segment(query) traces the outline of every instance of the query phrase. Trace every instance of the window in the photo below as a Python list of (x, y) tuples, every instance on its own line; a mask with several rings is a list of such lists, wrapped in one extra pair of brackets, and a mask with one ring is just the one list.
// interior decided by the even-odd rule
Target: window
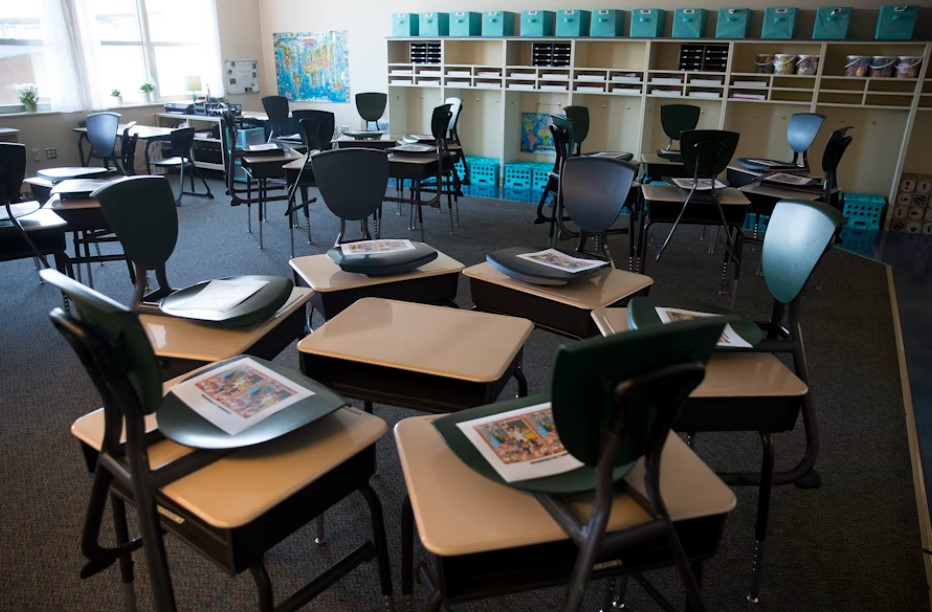
[(43, 42), (45, 35), (38, 5), (32, 2), (13, 2), (9, 0), (0, 0), (0, 107), (5, 107), (14, 112), (21, 110), (17, 86), (29, 83), (38, 85), (40, 93), (49, 85), (45, 69), (45, 56)]

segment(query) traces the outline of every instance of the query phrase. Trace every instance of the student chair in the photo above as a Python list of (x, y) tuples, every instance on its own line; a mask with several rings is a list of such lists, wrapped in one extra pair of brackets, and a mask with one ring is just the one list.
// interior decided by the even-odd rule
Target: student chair
[[(534, 224), (550, 223), (549, 235), (551, 238), (555, 238), (554, 225), (556, 221), (557, 197), (559, 187), (560, 173), (564, 163), (572, 154), (574, 139), (574, 125), (569, 119), (557, 116), (551, 116), (551, 124), (549, 128), (554, 142), (554, 147), (556, 155), (553, 168), (549, 174), (547, 183), (538, 204)], [(543, 208), (552, 195), (553, 201), (553, 213), (548, 217), (543, 214)]]
[[(394, 430), (409, 496), (402, 515), (402, 591), (407, 599), (413, 591), (414, 560), (413, 549), (414, 517), (421, 540), (436, 561), (436, 574), (424, 563), (418, 573), (429, 594), (425, 610), (435, 611), (452, 604), (536, 588), (567, 584), (562, 611), (577, 611), (589, 579), (672, 566), (679, 571), (691, 610), (704, 610), (694, 569), (714, 554), (725, 516), (735, 505), (734, 494), (669, 429), (689, 394), (698, 384), (725, 321), (705, 319), (582, 341), (560, 347), (554, 363), (550, 393), (462, 411), (431, 421), (432, 416), (403, 419)], [(583, 465), (562, 474), (506, 483), (459, 429), (458, 423), (549, 402), (557, 441)], [(644, 576), (638, 576), (667, 610), (676, 609)], [(537, 427), (531, 430), (537, 439), (552, 435)]]
[(86, 119), (87, 137), (91, 147), (85, 165), (90, 165), (91, 159), (96, 158), (101, 159), (105, 168), (114, 166), (119, 168), (115, 153), (115, 148), (119, 122), (121, 115), (111, 112), (101, 112), (87, 115)]
[[(170, 149), (169, 156), (151, 163), (156, 167), (168, 169), (169, 168), (178, 169), (180, 174), (178, 195), (175, 200), (176, 205), (180, 205), (183, 195), (189, 195), (205, 197), (213, 199), (213, 195), (208, 184), (193, 161), (191, 152), (196, 131), (193, 127), (173, 129), (170, 135)], [(199, 178), (205, 188), (205, 192), (196, 192), (194, 180), (195, 175)], [(190, 190), (184, 191), (185, 168), (190, 169), (189, 179), (190, 183)]]
[[(52, 322), (72, 346), (101, 395), (104, 407), (77, 420), (71, 429), (80, 442), (94, 481), (80, 547), (87, 561), (80, 573), (85, 579), (119, 562), (122, 580), (132, 594), (132, 552), (143, 548), (156, 609), (165, 612), (177, 609), (164, 544), (164, 533), (170, 533), (233, 575), (248, 569), (257, 583), (260, 610), (298, 609), (364, 561), (377, 558), (382, 594), (388, 604), (393, 592), (380, 502), (368, 482), (375, 469), (375, 443), (388, 428), (382, 420), (346, 406), (314, 422), (245, 449), (235, 436), (213, 437), (201, 451), (170, 440), (156, 428), (155, 417), (168, 430), (167, 402), (163, 398), (158, 362), (136, 313), (55, 271), (45, 270), (41, 276), (73, 300), (74, 314), (55, 309), (50, 315)], [(264, 553), (335, 504), (357, 491), (363, 496), (371, 514), (374, 544), (370, 539), (276, 606), (270, 578), (263, 562)], [(108, 497), (114, 523), (115, 545), (102, 544), (100, 538)], [(126, 503), (135, 508), (140, 536), (130, 540), (126, 516)], [(173, 437), (193, 426), (176, 422)], [(298, 380), (304, 386), (314, 386), (313, 380)]]
[(278, 95), (266, 96), (261, 99), (265, 112), (268, 117), (270, 127), (268, 141), (281, 141), (286, 143), (293, 144), (299, 141), (297, 125), (296, 121), (291, 118), (289, 108), (289, 102), (286, 97)]
[(661, 125), (665, 134), (669, 139), (668, 145), (663, 149), (657, 151), (658, 156), (670, 159), (681, 159), (680, 151), (673, 148), (674, 141), (679, 141), (682, 132), (695, 129), (698, 124), (702, 108), (694, 105), (682, 104), (667, 104), (660, 107)]
[(380, 92), (365, 92), (356, 94), (355, 98), (355, 102), (358, 113), (365, 122), (365, 129), (368, 130), (370, 123), (375, 123), (375, 129), (378, 130), (378, 121), (384, 113), (387, 103), (387, 94)]
[(138, 138), (138, 134), (132, 132), (137, 123), (134, 121), (126, 125), (122, 133), (121, 140), (120, 157), (124, 175), (131, 176), (136, 174), (135, 165), (135, 157)]
[(823, 185), (823, 201), (832, 204), (840, 210), (839, 199), (835, 196), (835, 191), (838, 186), (837, 177), (837, 169), (846, 150), (853, 140), (847, 133), (851, 126), (847, 126), (833, 131), (826, 145), (822, 160), (822, 169), (824, 174)]
[(333, 245), (337, 246), (344, 242), (346, 221), (358, 221), (363, 240), (371, 239), (368, 223), (368, 217), (376, 215), (381, 206), (389, 176), (388, 156), (384, 151), (364, 148), (345, 148), (318, 153), (313, 156), (311, 163), (317, 185), (325, 204), (340, 219), (340, 230)]
[(444, 100), (444, 104), (449, 104), (450, 108), (451, 116), (448, 128), (447, 140), (450, 153), (453, 158), (454, 166), (458, 163), (462, 164), (463, 168), (463, 176), (460, 180), (461, 185), (470, 185), (469, 166), (467, 157), (462, 147), (462, 143), (458, 131), (458, 123), (463, 110), (463, 103), (461, 98), (457, 97), (449, 97)]
[(783, 169), (800, 169), (808, 171), (809, 167), (808, 156), (808, 151), (819, 132), (826, 116), (816, 113), (794, 113), (787, 124), (787, 142), (793, 152), (792, 161), (763, 160), (752, 158), (739, 158), (738, 163), (746, 169), (757, 171), (773, 171)]
[[(302, 139), (303, 144), (310, 150), (323, 151), (333, 148), (332, 142), (335, 131), (335, 117), (333, 112), (317, 110), (296, 110), (291, 113), (293, 118), (298, 124), (299, 128), (298, 132)], [(303, 127), (302, 122), (306, 119), (311, 119), (315, 122), (314, 129), (309, 131)]]
[[(415, 188), (416, 210), (411, 209), (412, 219), (415, 214), (421, 229), (421, 241), (424, 238), (423, 218), (419, 192), (438, 192), (441, 196), (446, 194), (449, 212), (450, 226), (450, 234), (454, 234), (454, 226), (458, 224), (458, 197), (462, 195), (460, 179), (454, 164), (454, 158), (449, 147), (448, 133), (449, 127), (454, 122), (452, 105), (446, 103), (433, 109), (431, 120), (431, 132), (436, 148), (437, 174), (419, 183)], [(438, 200), (437, 207), (442, 209), (442, 205)]]
[[(582, 144), (588, 136), (590, 122), (589, 107), (578, 105), (562, 107), (567, 118), (573, 124), (575, 139), (575, 155), (583, 155), (582, 150)], [(616, 151), (602, 151), (590, 154), (626, 162), (634, 158), (632, 153)]]

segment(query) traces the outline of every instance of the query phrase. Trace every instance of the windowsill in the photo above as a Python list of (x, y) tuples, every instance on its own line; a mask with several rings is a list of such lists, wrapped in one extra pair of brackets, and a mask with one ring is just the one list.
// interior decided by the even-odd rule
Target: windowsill
[(123, 104), (118, 106), (107, 106), (102, 109), (92, 111), (88, 110), (63, 111), (51, 110), (39, 110), (32, 112), (0, 113), (0, 119), (5, 118), (20, 118), (32, 116), (44, 116), (66, 114), (86, 114), (94, 112), (107, 111), (119, 112), (120, 109), (133, 109), (149, 107), (154, 107), (163, 108), (165, 103), (173, 100), (165, 99), (157, 102), (144, 102)]

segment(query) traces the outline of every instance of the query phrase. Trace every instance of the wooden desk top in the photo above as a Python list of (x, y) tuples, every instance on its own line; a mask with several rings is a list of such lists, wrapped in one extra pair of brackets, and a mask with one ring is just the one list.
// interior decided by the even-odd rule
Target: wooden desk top
[[(427, 550), (439, 556), (455, 556), (569, 539), (565, 533), (532, 494), (491, 481), (472, 470), (453, 453), (431, 423), (436, 415), (403, 419), (395, 426), (394, 434), (420, 538)], [(672, 432), (667, 440), (661, 464), (661, 491), (672, 520), (682, 520), (725, 513), (736, 507), (734, 493)], [(630, 496), (620, 494), (615, 497), (608, 525), (608, 530), (616, 530), (648, 522), (649, 516)], [(643, 458), (625, 479), (633, 489), (643, 493)], [(572, 497), (572, 506), (583, 517), (591, 511), (590, 494)]]
[(815, 201), (821, 200), (824, 192), (820, 189), (816, 190), (785, 189), (775, 186), (756, 183), (738, 188), (744, 194), (758, 195), (781, 200), (792, 200)]
[(45, 206), (50, 209), (62, 211), (89, 209), (100, 209), (99, 201), (95, 198), (87, 198), (62, 200), (60, 194), (53, 194), (46, 203)]
[(343, 271), (325, 254), (298, 257), (290, 260), (289, 265), (314, 291), (323, 293), (383, 284), (446, 274), (456, 274), (463, 270), (463, 264), (438, 251), (438, 258), (408, 273), (389, 276), (371, 276)]
[(433, 154), (416, 155), (389, 153), (388, 157), (389, 163), (396, 163), (414, 165), (427, 165), (437, 163), (437, 156)]
[(306, 304), (314, 292), (308, 289), (295, 287), (286, 302), (269, 321), (252, 327), (240, 328), (227, 328), (199, 323), (191, 320), (175, 317), (144, 314), (140, 316), (140, 320), (152, 345), (155, 354), (161, 357), (209, 362), (222, 360), (242, 353), (264, 337), (284, 319)]
[(572, 307), (589, 310), (610, 305), (651, 285), (653, 281), (650, 277), (607, 267), (584, 279), (575, 281), (563, 286), (550, 286), (530, 284), (513, 279), (497, 271), (487, 261), (467, 268), (462, 272), (465, 276), (565, 304)]
[(656, 165), (683, 166), (682, 160), (673, 160), (662, 157), (654, 153), (643, 153), (641, 156), (641, 163)]
[[(687, 193), (682, 189), (673, 185), (647, 184), (641, 186), (642, 192), (645, 200), (649, 202), (655, 201), (660, 202), (683, 203)], [(734, 188), (729, 187), (717, 190), (719, 201), (723, 206), (728, 206), (732, 205), (741, 206), (747, 206), (751, 203), (742, 192)]]
[(444, 307), (376, 298), (363, 298), (348, 307), (298, 343), (300, 352), (460, 380), (483, 383), (497, 381), (503, 376), (531, 333), (534, 324), (525, 319)]
[[(382, 437), (388, 428), (383, 420), (352, 407), (345, 407), (301, 429), (299, 434), (285, 436), (266, 443), (238, 450), (162, 488), (162, 492), (181, 506), (210, 525), (222, 529), (230, 529), (247, 524)], [(90, 447), (100, 450), (104, 429), (103, 408), (79, 418), (71, 427), (72, 434)], [(149, 446), (150, 467), (155, 470), (193, 451), (189, 448), (168, 440), (162, 440)], [(150, 416), (147, 420), (147, 432), (156, 429), (156, 420)]]
[[(742, 352), (714, 352), (707, 366), (705, 378), (690, 396), (694, 398), (761, 397), (803, 397), (808, 391), (807, 385), (771, 353)], [(592, 316), (603, 337), (628, 330), (627, 308), (608, 308), (593, 311)]]
[(242, 163), (248, 165), (278, 164), (280, 165), (297, 160), (303, 160), (304, 155), (291, 149), (285, 149), (281, 154), (251, 155), (246, 154), (241, 157)]
[[(13, 214), (27, 232), (64, 228), (68, 223), (53, 211), (42, 207), (35, 200), (11, 205)], [(5, 206), (0, 208), (0, 232), (16, 231), (20, 231), (13, 226), (13, 222), (8, 218)]]

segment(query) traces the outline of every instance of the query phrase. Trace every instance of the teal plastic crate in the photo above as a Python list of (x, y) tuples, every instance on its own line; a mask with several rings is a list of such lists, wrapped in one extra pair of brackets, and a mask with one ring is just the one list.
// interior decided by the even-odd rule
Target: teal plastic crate
[(500, 165), (499, 160), (494, 158), (468, 157), (470, 181), (473, 186), (498, 186)]
[(418, 15), (415, 13), (393, 13), (393, 24), (392, 35), (396, 37), (407, 37), (418, 36), (419, 26)]
[(846, 227), (851, 227), (863, 230), (876, 230), (880, 228), (883, 210), (886, 204), (885, 198), (881, 195), (869, 194), (847, 193), (843, 195), (843, 214), (846, 220)]
[(521, 12), (521, 17), (520, 36), (525, 37), (539, 37), (552, 36), (554, 33), (554, 24), (555, 14), (553, 11), (537, 10), (526, 10)]
[(589, 32), (590, 12), (586, 10), (566, 9), (568, 10), (557, 11), (555, 33), (557, 37), (583, 37), (588, 36)]
[(761, 34), (761, 38), (766, 39), (794, 39), (796, 21), (798, 13), (798, 9), (794, 7), (771, 7), (765, 9), (764, 17)]
[(488, 11), (483, 13), (481, 35), (483, 36), (502, 37), (514, 35), (515, 17), (514, 12), (504, 11)]
[(237, 148), (243, 148), (248, 145), (263, 144), (266, 140), (265, 128), (261, 127), (254, 127), (256, 128), (241, 129), (237, 129), (236, 140)]
[(674, 13), (674, 19), (672, 29), (672, 36), (675, 38), (701, 38), (704, 31), (707, 13), (704, 9), (698, 8), (677, 8)]
[(624, 20), (624, 11), (617, 9), (598, 9), (591, 12), (589, 35), (592, 37), (617, 37), (622, 35)]
[(845, 40), (847, 37), (851, 12), (851, 7), (834, 7), (826, 6), (817, 8), (816, 18), (812, 38), (815, 40)]
[(482, 21), (482, 16), (479, 12), (463, 11), (450, 13), (450, 36), (455, 37), (468, 37), (481, 35)]
[(510, 162), (505, 164), (504, 171), (504, 181), (503, 186), (507, 188), (529, 189), (533, 186), (534, 172), (534, 168), (525, 162)]
[(553, 163), (536, 163), (533, 169), (532, 189), (539, 190), (545, 189), (549, 181), (551, 171), (553, 170)]
[(919, 12), (919, 7), (916, 5), (880, 6), (875, 31), (875, 40), (911, 40)]
[(747, 36), (750, 13), (749, 9), (743, 8), (718, 9), (715, 37), (727, 39), (745, 39)]
[(662, 36), (663, 30), (665, 11), (661, 9), (632, 9), (630, 19), (630, 37), (635, 38), (656, 38)]
[(425, 12), (419, 14), (419, 36), (424, 37), (441, 37), (449, 35), (449, 14), (445, 12)]

